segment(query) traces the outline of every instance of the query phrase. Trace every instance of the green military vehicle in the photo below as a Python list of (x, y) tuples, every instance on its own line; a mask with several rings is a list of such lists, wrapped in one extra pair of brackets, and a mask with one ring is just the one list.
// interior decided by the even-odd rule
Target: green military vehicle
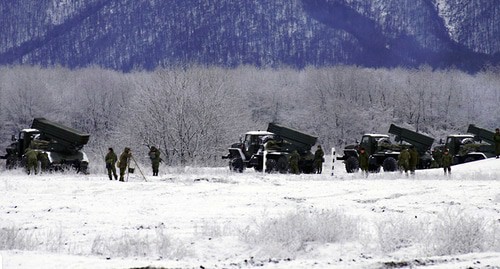
[(6, 169), (13, 169), (20, 166), (22, 167), (26, 165), (26, 160), (24, 155), (27, 149), (30, 148), (44, 154), (48, 157), (47, 169), (54, 170), (66, 170), (69, 168), (73, 168), (82, 173), (88, 173), (88, 160), (87, 156), (82, 150), (83, 146), (89, 142), (89, 134), (84, 133), (58, 123), (50, 121), (44, 118), (34, 118), (31, 128), (21, 130), (18, 137), (12, 136), (13, 143), (6, 149), (7, 154), (0, 157), (6, 160)]
[[(270, 173), (272, 172), (287, 173), (289, 170), (289, 156), (295, 150), (299, 153), (300, 157), (299, 164), (299, 170), (303, 173), (310, 173), (314, 172), (313, 165), (314, 156), (311, 150), (312, 146), (316, 144), (317, 137), (295, 130), (272, 123), (269, 123), (267, 131), (251, 131), (246, 133), (243, 141), (233, 144), (228, 148), (229, 152), (223, 159), (229, 159), (229, 166), (231, 170), (241, 172), (247, 168), (253, 168), (257, 171), (262, 171), (265, 166), (265, 171)], [(264, 158), (264, 152), (268, 153)]]
[(349, 145), (344, 148), (344, 155), (337, 157), (337, 160), (343, 160), (346, 168), (347, 173), (353, 173), (359, 171), (359, 151), (363, 147), (369, 156), (369, 172), (379, 172), (382, 167), (385, 172), (397, 171), (399, 167), (397, 163), (401, 150), (414, 146), (419, 154), (419, 160), (417, 168), (421, 169), (430, 167), (432, 159), (429, 151), (434, 141), (434, 138), (391, 124), (389, 129), (389, 133), (395, 135), (395, 141), (399, 143), (392, 143), (389, 135), (383, 134), (366, 134), (362, 136), (361, 142), (354, 145)]
[(452, 164), (455, 165), (488, 158), (495, 156), (493, 135), (494, 137), (494, 132), (478, 127), (470, 123), (467, 130), (468, 134), (460, 134), (448, 135), (444, 145), (437, 146), (434, 150), (436, 152), (442, 152), (445, 148), (449, 150), (449, 154), (453, 155), (453, 160)]

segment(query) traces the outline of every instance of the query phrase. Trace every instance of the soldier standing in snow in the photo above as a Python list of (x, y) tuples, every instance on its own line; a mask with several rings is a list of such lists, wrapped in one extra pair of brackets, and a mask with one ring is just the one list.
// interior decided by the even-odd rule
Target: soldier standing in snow
[(40, 160), (41, 168), (41, 173), (47, 171), (49, 164), (50, 163), (49, 158), (46, 152), (40, 151), (39, 151), (37, 155), (37, 158), (39, 162)]
[(434, 148), (432, 152), (432, 154), (433, 162), (431, 167), (434, 168), (438, 168), (442, 166), (442, 151), (438, 148)]
[(411, 156), (409, 151), (406, 148), (401, 151), (401, 152), (398, 159), (398, 163), (401, 173), (404, 169), (404, 171), (407, 175), (408, 173), (410, 162), (410, 160)]
[(27, 166), (26, 166), (28, 176), (33, 171), (35, 175), (38, 173), (38, 152), (31, 148), (28, 148), (25, 153), (25, 155), (27, 159)]
[(324, 160), (324, 152), (321, 147), (322, 146), (318, 145), (314, 155), (314, 159), (313, 163), (314, 163), (315, 170), (317, 174), (321, 174), (322, 172), (322, 167)]
[(453, 158), (452, 157), (449, 153), (449, 150), (447, 149), (445, 149), (444, 153), (443, 153), (441, 162), (443, 166), (445, 176), (448, 172), (448, 174), (451, 174), (451, 166)]
[(409, 163), (410, 172), (413, 176), (415, 174), (416, 166), (418, 165), (419, 159), (419, 155), (414, 145), (410, 146), (410, 150), (409, 152), (410, 156)]
[(124, 176), (127, 168), (129, 164), (130, 159), (132, 156), (132, 154), (130, 148), (126, 147), (125, 146), (124, 150), (120, 156), (117, 165), (119, 167), (120, 171), (120, 177), (119, 181), (124, 182)]
[(496, 128), (495, 133), (493, 137), (493, 139), (495, 143), (495, 154), (497, 159), (500, 158), (500, 129), (498, 128)]
[(158, 176), (159, 169), (159, 165), (161, 161), (160, 154), (160, 150), (153, 146), (150, 147), (149, 155), (152, 165), (153, 176)]
[(299, 169), (298, 165), (300, 157), (300, 156), (297, 151), (298, 150), (294, 150), (290, 156), (289, 160), (290, 164), (291, 173), (295, 174), (299, 174)]
[(114, 176), (115, 180), (119, 179), (117, 177), (116, 169), (115, 165), (117, 161), (117, 156), (114, 152), (113, 148), (109, 147), (108, 152), (105, 157), (106, 168), (108, 173), (109, 179), (112, 180), (112, 175)]
[(364, 148), (361, 148), (360, 150), (359, 159), (359, 163), (362, 173), (363, 173), (367, 176), (366, 177), (368, 176), (369, 162), (369, 157), (367, 153)]

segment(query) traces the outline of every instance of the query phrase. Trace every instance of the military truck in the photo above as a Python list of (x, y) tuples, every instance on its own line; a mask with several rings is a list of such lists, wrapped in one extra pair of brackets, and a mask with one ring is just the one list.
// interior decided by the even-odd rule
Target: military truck
[[(229, 160), (229, 166), (231, 170), (241, 172), (247, 168), (253, 168), (257, 171), (262, 171), (264, 168), (264, 160), (265, 158), (265, 166), (266, 172), (274, 172), (287, 173), (289, 170), (289, 156), (295, 150), (299, 153), (300, 157), (299, 164), (299, 169), (301, 173), (312, 173), (314, 156), (311, 150), (312, 146), (316, 144), (317, 137), (295, 130), (272, 123), (269, 123), (267, 131), (251, 131), (246, 133), (243, 141), (233, 144), (229, 148), (229, 153), (222, 158)], [(264, 158), (264, 151), (268, 152)]]
[(12, 143), (6, 150), (6, 155), (0, 157), (6, 160), (6, 169), (13, 169), (17, 167), (22, 167), (26, 165), (26, 160), (24, 155), (27, 149), (30, 148), (46, 155), (48, 159), (47, 169), (54, 170), (66, 170), (73, 167), (77, 172), (88, 173), (88, 160), (87, 156), (82, 150), (83, 146), (87, 144), (90, 136), (87, 134), (55, 122), (50, 121), (44, 118), (34, 118), (31, 128), (21, 130), (17, 138), (13, 134), (12, 139)]
[(445, 144), (436, 147), (434, 151), (443, 151), (446, 147), (449, 151), (449, 152), (453, 157), (453, 165), (489, 158), (495, 156), (493, 135), (494, 137), (494, 132), (478, 127), (470, 123), (467, 130), (467, 134), (460, 134), (448, 135)]
[(383, 134), (366, 134), (362, 136), (361, 142), (354, 145), (349, 145), (344, 148), (344, 155), (337, 157), (337, 160), (343, 160), (348, 173), (358, 172), (359, 168), (359, 151), (363, 147), (369, 156), (369, 172), (379, 172), (382, 166), (384, 171), (388, 172), (397, 171), (398, 167), (397, 161), (401, 150), (414, 146), (419, 154), (419, 160), (417, 168), (430, 168), (432, 158), (429, 151), (435, 139), (419, 133), (391, 124), (389, 129), (389, 133), (395, 135), (395, 141), (400, 143), (392, 143), (389, 135)]

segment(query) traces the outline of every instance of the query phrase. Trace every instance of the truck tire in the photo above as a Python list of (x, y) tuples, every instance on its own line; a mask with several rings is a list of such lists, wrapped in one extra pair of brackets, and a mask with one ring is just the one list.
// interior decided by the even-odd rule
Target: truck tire
[(277, 161), (274, 159), (267, 159), (266, 162), (266, 171), (264, 172), (271, 173), (275, 171), (276, 171), (277, 167)]
[(236, 158), (231, 160), (229, 165), (231, 170), (231, 171), (238, 172), (243, 172), (243, 160), (240, 158)]
[(13, 157), (9, 157), (11, 156), (7, 157), (6, 162), (6, 169), (8, 170), (15, 169), (17, 166), (17, 158)]
[(80, 173), (87, 175), (89, 174), (88, 167), (88, 163), (86, 162), (81, 162), (78, 168), (77, 172)]
[(346, 171), (347, 173), (351, 173), (358, 172), (359, 168), (359, 162), (357, 158), (352, 156), (345, 161), (345, 165)]
[(287, 158), (285, 156), (281, 156), (278, 160), (277, 163), (277, 167), (276, 167), (278, 172), (283, 174), (284, 173), (288, 173), (288, 171), (289, 167)]
[(261, 166), (263, 165), (257, 165), (259, 166), (255, 166), (254, 169), (256, 172), (262, 172), (263, 167)]
[(396, 159), (392, 157), (389, 157), (384, 160), (382, 165), (385, 172), (392, 172), (397, 171), (398, 167)]

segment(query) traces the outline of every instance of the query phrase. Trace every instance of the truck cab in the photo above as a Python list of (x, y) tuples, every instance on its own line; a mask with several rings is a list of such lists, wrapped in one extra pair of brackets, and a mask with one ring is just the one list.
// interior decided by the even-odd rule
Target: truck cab
[(6, 168), (11, 169), (16, 167), (22, 160), (24, 154), (26, 150), (30, 145), (34, 139), (40, 135), (39, 130), (35, 129), (24, 129), (19, 132), (17, 139), (14, 134), (12, 137), (12, 144), (6, 148), (7, 155), (3, 156), (2, 155), (2, 159), (6, 159)]
[[(246, 133), (245, 133), (243, 141), (234, 144), (229, 147), (229, 153), (225, 156), (223, 156), (223, 159), (229, 159), (229, 167), (234, 171), (242, 172), (245, 168), (253, 166), (250, 162), (253, 156), (257, 154), (259, 150), (263, 147), (264, 138), (270, 137), (268, 138), (275, 137), (273, 133), (265, 131), (251, 131)], [(257, 171), (260, 166), (255, 166)]]
[(461, 134), (457, 135), (451, 135), (447, 136), (446, 142), (444, 146), (449, 150), (449, 152), (453, 157), (453, 165), (474, 161), (488, 158), (493, 156), (493, 152), (492, 145), (483, 142), (478, 140), (476, 136), (467, 134)]
[(346, 146), (344, 150), (344, 156), (337, 157), (338, 160), (343, 160), (345, 164), (346, 170), (349, 173), (357, 172), (359, 169), (359, 151), (363, 147), (369, 156), (369, 171), (374, 172), (378, 172), (382, 166), (385, 171), (393, 171), (397, 170), (397, 160), (399, 155), (399, 151), (394, 151), (391, 149), (392, 145), (389, 135), (381, 134), (364, 134), (359, 144)]
[(378, 151), (380, 147), (384, 144), (388, 145), (392, 144), (388, 135), (380, 134), (366, 134), (362, 136), (361, 141), (359, 146), (360, 148), (364, 148), (368, 155), (371, 155)]
[(247, 158), (248, 158), (252, 157), (250, 156), (257, 153), (259, 149), (263, 146), (264, 140), (266, 138), (273, 138), (275, 134), (265, 131), (252, 131), (245, 134), (245, 138), (243, 142), (245, 147), (245, 154)]
[[(296, 151), (300, 155), (299, 166), (300, 173), (313, 173), (313, 162), (314, 156), (311, 152), (311, 147), (317, 142), (317, 137), (286, 127), (278, 125), (270, 122), (266, 131), (251, 131), (246, 133), (243, 141), (233, 144), (229, 147), (229, 153), (221, 158), (225, 159), (229, 159), (229, 168), (233, 171), (242, 172), (244, 169), (253, 167), (256, 171), (261, 171), (265, 168), (266, 172), (272, 172), (287, 173), (289, 169), (289, 157), (292, 152)], [(264, 157), (264, 150), (266, 153)]]
[(55, 170), (66, 170), (71, 168), (75, 168), (77, 172), (88, 173), (88, 159), (85, 153), (81, 149), (88, 142), (90, 135), (55, 122), (50, 121), (43, 118), (34, 118), (31, 128), (21, 130), (17, 139), (13, 136), (11, 145), (6, 148), (7, 155), (0, 157), (6, 160), (6, 169), (14, 169), (19, 166), (26, 166), (24, 154), (26, 149), (30, 148), (42, 153), (41, 156), (45, 156), (48, 160), (48, 169)]

